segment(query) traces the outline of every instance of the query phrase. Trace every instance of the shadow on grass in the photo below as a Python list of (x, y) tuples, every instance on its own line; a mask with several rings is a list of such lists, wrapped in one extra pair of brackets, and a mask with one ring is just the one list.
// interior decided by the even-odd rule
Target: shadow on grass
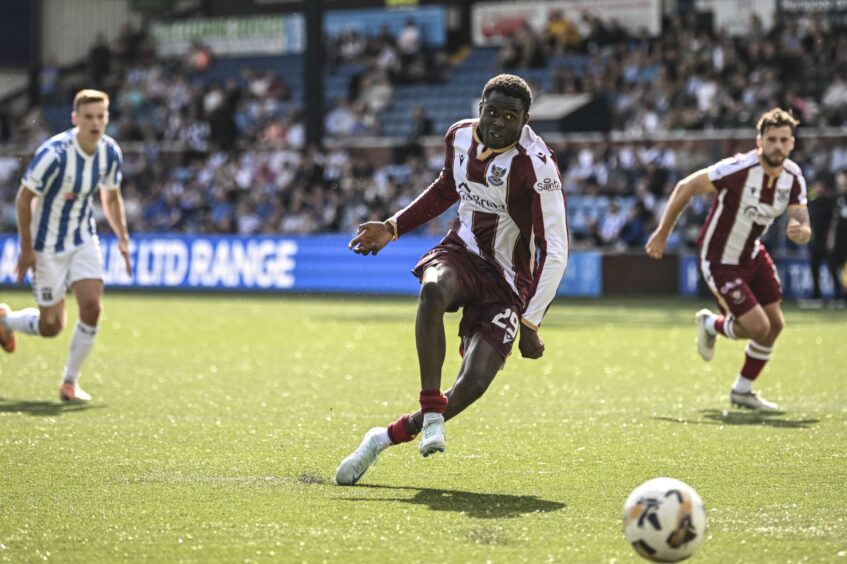
[(697, 424), (732, 425), (761, 425), (779, 428), (805, 429), (817, 424), (820, 420), (811, 418), (797, 419), (784, 418), (785, 412), (779, 411), (768, 412), (752, 411), (725, 411), (714, 409), (699, 410), (702, 415), (702, 420), (693, 420), (680, 418), (662, 417), (654, 417), (651, 419), (678, 423)]
[(547, 513), (565, 508), (567, 504), (539, 499), (535, 496), (520, 496), (504, 494), (490, 494), (452, 490), (361, 484), (354, 487), (358, 489), (363, 488), (392, 490), (407, 490), (417, 492), (410, 498), (347, 498), (351, 501), (383, 501), (407, 503), (417, 505), (423, 505), (434, 511), (448, 511), (466, 514), (470, 517), (485, 519), (510, 518), (533, 513)]
[(66, 403), (30, 400), (16, 401), (0, 398), (0, 413), (26, 413), (33, 416), (59, 416), (63, 414), (107, 407), (101, 404), (94, 405), (78, 403)]

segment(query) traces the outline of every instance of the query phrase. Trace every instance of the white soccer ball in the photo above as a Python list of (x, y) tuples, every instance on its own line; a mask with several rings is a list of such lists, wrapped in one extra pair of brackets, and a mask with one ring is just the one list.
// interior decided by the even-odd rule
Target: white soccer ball
[(703, 503), (696, 491), (684, 482), (671, 478), (663, 477), (649, 480), (636, 488), (627, 499), (624, 508), (623, 522), (624, 534), (637, 553), (648, 560), (659, 562), (676, 562), (690, 557), (704, 541), (706, 527), (706, 515)]

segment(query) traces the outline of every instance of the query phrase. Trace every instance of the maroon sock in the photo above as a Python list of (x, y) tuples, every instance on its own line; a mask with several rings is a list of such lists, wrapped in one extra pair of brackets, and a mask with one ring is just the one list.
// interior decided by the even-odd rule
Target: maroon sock
[(392, 444), (398, 444), (413, 441), (414, 435), (409, 430), (408, 421), (411, 417), (408, 415), (403, 415), (394, 422), (388, 425), (387, 430)]
[(420, 391), (420, 404), (422, 413), (430, 413), (428, 412), (443, 414), (448, 401), (447, 397), (443, 395), (439, 389), (429, 389)]
[(734, 323), (732, 318), (728, 318), (723, 316), (719, 316), (715, 321), (714, 327), (716, 332), (728, 338), (732, 339), (736, 339), (734, 332)]
[(755, 380), (760, 374), (765, 365), (771, 357), (772, 347), (766, 347), (754, 341), (749, 340), (745, 352), (745, 360), (740, 373), (745, 378), (751, 380)]

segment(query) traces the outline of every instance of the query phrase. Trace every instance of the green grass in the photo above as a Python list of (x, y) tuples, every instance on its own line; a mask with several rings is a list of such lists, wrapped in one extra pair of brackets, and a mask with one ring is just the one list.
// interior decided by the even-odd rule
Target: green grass
[[(224, 296), (145, 296), (107, 294), (100, 336), (81, 383), (96, 399), (89, 407), (64, 407), (57, 402), (56, 388), (71, 332), (49, 341), (20, 336), (17, 353), (0, 359), (0, 561), (108, 561), (561, 562), (638, 562), (621, 534), (620, 517), (625, 498), (641, 481), (666, 474), (694, 485), (707, 505), (709, 536), (694, 560), (705, 562), (847, 562), (847, 322), (847, 312), (810, 312), (787, 308), (787, 326), (760, 384), (767, 397), (784, 405), (785, 413), (764, 417), (727, 408), (728, 389), (740, 365), (744, 344), (720, 341), (714, 363), (701, 363), (693, 346), (693, 313), (702, 305), (691, 301), (563, 301), (553, 305), (542, 330), (548, 351), (539, 362), (512, 357), (483, 400), (448, 425), (448, 452), (423, 460), (413, 444), (389, 449), (356, 487), (334, 486), (335, 465), (356, 446), (364, 432), (415, 408), (419, 386), (413, 334), (415, 301)], [(456, 315), (449, 315), (445, 389), (458, 369)], [(18, 307), (30, 304), (30, 294), (4, 291), (3, 299)]]

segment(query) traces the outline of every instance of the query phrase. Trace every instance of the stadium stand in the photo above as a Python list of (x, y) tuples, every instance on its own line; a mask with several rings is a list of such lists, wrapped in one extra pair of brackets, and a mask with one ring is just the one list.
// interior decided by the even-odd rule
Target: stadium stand
[[(531, 82), (536, 95), (588, 93), (607, 102), (613, 130), (588, 142), (559, 142), (555, 147), (569, 197), (571, 229), (576, 244), (621, 249), (641, 246), (676, 179), (711, 160), (725, 148), (707, 144), (611, 141), (608, 133), (645, 135), (674, 130), (711, 130), (749, 125), (760, 110), (778, 104), (790, 106), (806, 126), (841, 126), (847, 113), (847, 85), (838, 73), (847, 67), (847, 36), (831, 41), (828, 23), (821, 18), (777, 19), (772, 28), (737, 37), (700, 27), (693, 18), (670, 22), (661, 38), (633, 37), (598, 20), (588, 22), (589, 33), (579, 37), (573, 29), (561, 36), (554, 23), (541, 35), (524, 30), (505, 46), (468, 48), (449, 57), (440, 47), (421, 45), (410, 54), (388, 29), (365, 35), (345, 31), (328, 38), (325, 80), (327, 148), (306, 147), (301, 111), (304, 93), (302, 56), (296, 55), (222, 58), (198, 45), (182, 59), (158, 59), (151, 39), (135, 29), (116, 40), (109, 72), (98, 78), (113, 95), (111, 134), (131, 149), (126, 154), (125, 195), (132, 232), (165, 231), (245, 233), (305, 233), (350, 231), (364, 219), (381, 217), (412, 199), (436, 175), (442, 160), (436, 140), (454, 121), (471, 116), (484, 82), (499, 71), (516, 72)], [(18, 119), (5, 142), (30, 149), (40, 140), (67, 127), (70, 107), (53, 94)], [(831, 147), (800, 143), (796, 155), (810, 180), (827, 179), (846, 166), (844, 141)], [(0, 147), (1, 231), (14, 231), (13, 200), (22, 156)], [(364, 136), (389, 137), (399, 148), (391, 160), (356, 151), (344, 140)], [(677, 245), (692, 245), (694, 233), (683, 225)], [(688, 213), (696, 226), (706, 204), (697, 204)], [(59, 85), (68, 93), (85, 81)]]

